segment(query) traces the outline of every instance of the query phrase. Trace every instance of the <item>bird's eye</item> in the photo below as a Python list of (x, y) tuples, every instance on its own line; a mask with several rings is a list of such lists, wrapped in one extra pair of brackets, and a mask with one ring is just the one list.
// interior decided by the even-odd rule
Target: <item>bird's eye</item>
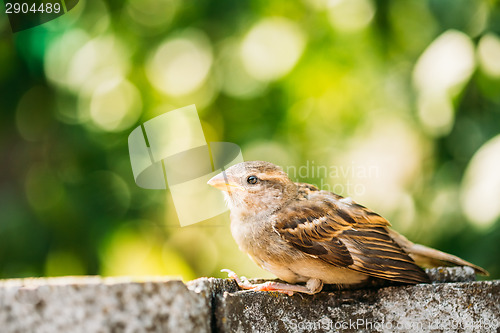
[(255, 176), (250, 176), (247, 178), (247, 182), (250, 184), (256, 184), (258, 180), (259, 179)]

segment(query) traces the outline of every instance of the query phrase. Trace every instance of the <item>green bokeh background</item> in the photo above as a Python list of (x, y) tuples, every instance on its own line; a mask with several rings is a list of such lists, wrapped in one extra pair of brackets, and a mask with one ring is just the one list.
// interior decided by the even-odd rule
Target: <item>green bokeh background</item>
[[(228, 213), (181, 229), (169, 192), (142, 189), (135, 185), (128, 156), (127, 137), (134, 128), (157, 115), (192, 103), (197, 105), (207, 141), (227, 141), (240, 145), (245, 159), (269, 160), (295, 172), (292, 178), (330, 188), (379, 212), (411, 240), (458, 255), (489, 270), (492, 278), (500, 278), (500, 215), (500, 148), (500, 4), (494, 0), (374, 1), (370, 0), (230, 1), (131, 0), (127, 1), (82, 1), (66, 15), (40, 26), (12, 35), (6, 15), (0, 13), (0, 278), (95, 274), (114, 275), (170, 275), (187, 280), (203, 276), (223, 276), (219, 269), (228, 268), (248, 276), (270, 277), (239, 251), (230, 235)], [(320, 174), (325, 167), (332, 172)]]

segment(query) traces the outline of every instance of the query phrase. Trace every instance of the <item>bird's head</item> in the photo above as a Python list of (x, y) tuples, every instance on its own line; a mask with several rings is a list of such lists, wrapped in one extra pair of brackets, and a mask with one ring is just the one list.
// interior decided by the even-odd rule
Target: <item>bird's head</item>
[(297, 194), (297, 187), (289, 178), (285, 172), (279, 167), (271, 163), (262, 161), (247, 161), (235, 165), (220, 173), (208, 181), (208, 184), (223, 191), (229, 207), (232, 211), (239, 210), (243, 213), (244, 210), (247, 214), (270, 213), (275, 211)]

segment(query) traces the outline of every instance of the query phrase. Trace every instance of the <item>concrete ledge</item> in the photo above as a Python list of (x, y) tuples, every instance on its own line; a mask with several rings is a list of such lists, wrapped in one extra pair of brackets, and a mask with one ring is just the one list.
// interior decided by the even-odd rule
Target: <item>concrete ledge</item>
[(95, 277), (76, 277), (72, 278), (33, 279), (1, 282), (0, 291), (0, 332), (32, 332), (142, 332), (210, 332), (211, 307), (205, 294), (191, 291), (180, 281), (125, 282)]
[(222, 296), (221, 305), (217, 310), (218, 326), (222, 332), (328, 332), (333, 331), (356, 332), (385, 332), (389, 331), (406, 332), (448, 332), (452, 331), (481, 332), (497, 332), (500, 321), (500, 281), (481, 282), (389, 287), (379, 289), (342, 291), (322, 293), (312, 296), (295, 295), (291, 297), (275, 294), (265, 297), (258, 293), (252, 292), (226, 293)]
[(423, 331), (444, 332), (451, 331), (480, 332), (498, 332), (500, 324), (500, 280), (473, 282), (473, 273), (468, 268), (440, 268), (428, 271), (435, 283), (410, 286), (370, 286), (364, 289), (352, 290), (336, 290), (332, 288), (316, 295), (295, 295), (291, 297), (282, 294), (261, 292), (239, 291), (234, 281), (227, 279), (201, 278), (185, 284), (180, 281), (173, 281), (153, 279), (143, 282), (136, 282), (124, 279), (89, 277), (74, 277), (6, 280), (0, 281), (0, 332), (213, 332), (275, 332), (279, 331), (308, 332), (344, 331), (348, 332)]

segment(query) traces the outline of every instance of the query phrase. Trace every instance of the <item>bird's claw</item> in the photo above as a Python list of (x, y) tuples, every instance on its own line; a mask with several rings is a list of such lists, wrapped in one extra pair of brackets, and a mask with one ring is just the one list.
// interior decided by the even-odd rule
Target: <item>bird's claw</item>
[(288, 295), (289, 296), (293, 296), (294, 292), (290, 290), (285, 290), (277, 288), (277, 283), (275, 282), (266, 282), (266, 283), (255, 285), (253, 289), (252, 287), (252, 290), (257, 291), (266, 291), (283, 293)]
[(281, 288), (282, 284), (275, 282), (271, 282), (271, 281), (259, 284), (253, 284), (244, 276), (240, 277), (234, 272), (228, 269), (222, 269), (221, 272), (227, 273), (229, 277), (235, 280), (238, 285), (241, 289), (257, 291), (271, 291), (283, 293), (292, 296), (294, 293), (294, 291)]
[(251, 289), (250, 286), (253, 286), (248, 280), (246, 277), (242, 276), (241, 278), (234, 272), (228, 269), (222, 269), (221, 272), (223, 272), (227, 273), (229, 277), (235, 280), (240, 288), (245, 289)]
[(240, 279), (239, 278), (236, 273), (228, 269), (221, 269), (221, 272), (223, 272), (227, 273), (229, 277), (234, 279), (236, 280)]

